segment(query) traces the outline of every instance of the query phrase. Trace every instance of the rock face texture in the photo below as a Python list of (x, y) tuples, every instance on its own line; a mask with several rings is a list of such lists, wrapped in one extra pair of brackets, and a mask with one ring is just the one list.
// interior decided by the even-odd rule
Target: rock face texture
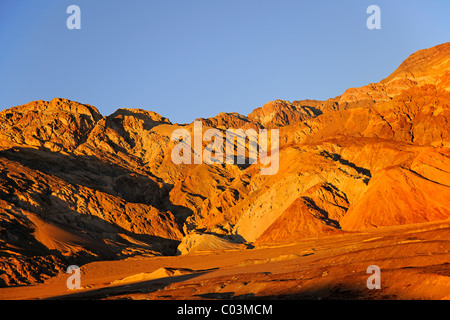
[(90, 261), (121, 259), (138, 255), (163, 255), (184, 254), (197, 250), (215, 250), (294, 242), (301, 239), (381, 227), (450, 219), (450, 42), (411, 54), (395, 72), (379, 83), (349, 89), (340, 96), (325, 101), (303, 100), (291, 102), (278, 100), (269, 102), (246, 116), (235, 113), (221, 113), (214, 118), (202, 119), (203, 129), (279, 129), (279, 171), (274, 175), (261, 175), (259, 162), (252, 164), (174, 164), (170, 153), (178, 142), (170, 139), (175, 129), (184, 129), (193, 132), (193, 124), (176, 125), (157, 113), (138, 109), (120, 109), (108, 116), (102, 116), (95, 107), (63, 99), (37, 101), (0, 111), (0, 286), (34, 284), (63, 271), (70, 264), (82, 264)]

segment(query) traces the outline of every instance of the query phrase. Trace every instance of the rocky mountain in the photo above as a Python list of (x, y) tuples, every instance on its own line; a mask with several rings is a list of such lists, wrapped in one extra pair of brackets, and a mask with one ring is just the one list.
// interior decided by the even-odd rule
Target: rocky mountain
[(450, 219), (450, 42), (412, 54), (390, 76), (378, 83), (346, 90), (342, 95), (328, 100), (271, 101), (246, 116), (235, 113), (220, 113), (215, 118), (201, 119), (204, 129), (279, 129), (279, 171), (274, 175), (261, 175), (260, 164), (173, 164), (171, 152), (177, 142), (170, 139), (175, 129), (194, 130), (194, 124), (178, 125), (154, 112), (137, 109), (120, 109), (108, 116), (102, 116), (95, 107), (63, 99), (34, 102), (4, 110), (0, 114), (0, 287), (37, 283), (62, 271), (70, 264), (81, 265), (89, 261), (123, 259), (135, 256), (172, 255), (200, 250), (263, 246), (380, 227)]

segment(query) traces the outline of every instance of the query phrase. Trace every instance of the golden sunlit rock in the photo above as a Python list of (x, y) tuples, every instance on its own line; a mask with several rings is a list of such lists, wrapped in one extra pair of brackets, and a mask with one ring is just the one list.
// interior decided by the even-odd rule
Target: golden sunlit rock
[[(64, 286), (67, 265), (81, 265), (84, 276), (80, 298), (122, 297), (139, 299), (256, 297), (406, 299), (448, 299), (450, 295), (449, 261), (450, 256), (450, 42), (412, 54), (389, 76), (381, 82), (347, 90), (340, 96), (326, 100), (271, 101), (246, 116), (235, 113), (221, 113), (212, 118), (202, 119), (203, 129), (279, 129), (279, 171), (273, 175), (261, 175), (260, 164), (174, 164), (170, 154), (177, 142), (170, 139), (175, 129), (193, 130), (193, 124), (179, 125), (154, 112), (137, 109), (120, 109), (108, 116), (102, 116), (95, 107), (57, 98), (50, 101), (35, 101), (0, 112), (0, 288), (0, 298), (25, 299), (63, 296), (69, 294)], [(376, 263), (383, 271), (384, 292), (367, 292), (365, 268)], [(153, 287), (143, 283), (156, 279), (172, 278), (180, 275), (195, 278)], [(133, 283), (133, 293), (117, 286), (123, 283)], [(111, 291), (98, 292), (94, 289), (107, 288)]]

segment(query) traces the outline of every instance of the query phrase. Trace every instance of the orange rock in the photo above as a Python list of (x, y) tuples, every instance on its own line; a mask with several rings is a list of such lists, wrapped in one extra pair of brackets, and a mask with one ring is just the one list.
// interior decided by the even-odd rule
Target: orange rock
[(173, 130), (183, 128), (192, 132), (193, 124), (179, 125), (154, 112), (137, 109), (120, 109), (108, 116), (102, 116), (95, 107), (63, 99), (33, 102), (0, 112), (0, 265), (5, 272), (0, 276), (0, 286), (9, 286), (36, 283), (56, 274), (69, 264), (146, 255), (169, 255), (177, 253), (177, 247), (186, 252), (199, 243), (201, 250), (242, 249), (235, 242), (253, 242), (257, 244), (286, 243), (335, 234), (344, 235), (350, 231), (449, 219), (450, 205), (450, 42), (412, 54), (387, 79), (358, 88), (350, 88), (337, 97), (326, 100), (271, 101), (246, 116), (235, 113), (220, 113), (214, 117), (202, 120), (204, 128), (280, 129), (279, 171), (273, 176), (261, 176), (259, 163), (248, 165), (175, 165), (171, 160), (171, 150), (177, 143), (170, 140)]

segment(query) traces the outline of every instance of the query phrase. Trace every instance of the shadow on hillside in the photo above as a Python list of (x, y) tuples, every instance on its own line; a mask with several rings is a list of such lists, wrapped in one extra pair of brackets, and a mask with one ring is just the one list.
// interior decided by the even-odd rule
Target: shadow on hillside
[[(154, 235), (136, 233), (125, 229), (116, 223), (110, 222), (92, 214), (81, 213), (74, 210), (76, 200), (68, 200), (52, 195), (51, 190), (45, 180), (39, 181), (33, 192), (33, 186), (36, 182), (29, 179), (18, 170), (19, 185), (14, 178), (5, 176), (5, 182), (10, 192), (1, 192), (0, 197), (17, 207), (35, 214), (46, 223), (58, 228), (71, 238), (75, 239), (76, 245), (86, 248), (87, 252), (81, 252), (72, 257), (71, 255), (63, 257), (65, 261), (77, 262), (76, 259), (80, 259), (77, 264), (82, 264), (89, 261), (105, 259), (118, 259), (144, 253), (174, 255), (179, 241)], [(161, 211), (160, 218), (164, 220), (164, 212), (177, 207), (168, 202), (168, 194), (170, 186), (160, 183), (150, 175), (137, 174), (119, 165), (103, 162), (94, 156), (80, 155), (69, 155), (29, 148), (14, 147), (9, 149), (0, 151), (0, 157), (15, 162), (40, 174), (57, 177), (68, 184), (75, 198), (80, 194), (78, 186), (84, 187), (120, 198), (117, 205), (109, 209), (103, 208), (101, 204), (97, 204), (98, 209), (110, 214), (112, 209), (120, 211), (116, 220), (122, 219), (125, 224), (129, 217), (122, 214), (120, 209), (124, 209), (121, 199), (129, 203), (149, 204)], [(25, 249), (30, 246), (23, 243), (24, 235), (17, 229), (17, 235), (11, 234), (10, 239), (17, 238), (17, 247)], [(138, 221), (127, 221), (131, 224), (140, 223), (142, 228), (148, 223), (147, 218), (138, 216)], [(45, 254), (54, 254), (62, 258), (61, 253), (56, 250), (46, 250)], [(29, 199), (22, 199), (14, 195), (17, 191), (26, 195)], [(85, 202), (95, 201), (88, 198)], [(34, 176), (32, 180), (40, 180)], [(14, 234), (14, 229), (9, 231)], [(121, 251), (126, 250), (126, 255)], [(103, 201), (108, 202), (107, 198)]]
[(103, 161), (92, 155), (83, 155), (65, 154), (43, 150), (39, 150), (31, 148), (18, 147), (14, 147), (9, 149), (0, 151), (0, 157), (16, 162), (28, 168), (42, 173), (48, 175), (53, 175), (73, 185), (79, 185), (116, 196), (121, 198), (128, 202), (137, 203), (150, 204), (158, 208), (163, 206), (162, 200), (168, 193), (171, 186), (163, 185), (161, 181), (148, 172), (144, 175), (131, 171), (124, 166)]
[[(36, 218), (26, 216), (31, 229), (26, 230), (18, 228), (11, 229), (9, 243), (13, 246), (14, 250), (23, 256), (48, 255), (53, 255), (62, 259), (68, 264), (82, 265), (89, 262), (103, 260), (116, 260), (144, 254), (157, 255), (175, 255), (178, 246), (180, 241), (159, 236), (132, 232), (116, 224), (105, 220), (97, 216), (79, 213), (70, 208), (67, 203), (59, 201), (59, 211), (43, 210), (43, 212), (33, 212)], [(36, 238), (36, 231), (48, 243), (56, 248), (46, 247)], [(26, 206), (16, 201), (15, 205), (20, 208)], [(26, 211), (32, 212), (28, 207)]]
[(78, 185), (108, 194), (122, 199), (129, 203), (138, 203), (151, 205), (157, 209), (170, 211), (177, 215), (185, 217), (193, 214), (192, 210), (188, 207), (172, 204), (169, 199), (169, 193), (173, 187), (173, 185), (166, 183), (159, 178), (154, 176), (151, 172), (145, 171), (145, 174), (139, 174), (121, 165), (103, 161), (92, 155), (61, 154), (61, 153), (22, 147), (15, 147), (5, 150), (0, 150), (0, 157), (16, 162), (30, 169), (47, 175), (51, 175), (59, 178), (72, 185)]
[(326, 151), (322, 151), (320, 154), (326, 158), (332, 159), (332, 160), (340, 163), (341, 164), (352, 168), (359, 174), (366, 176), (367, 177), (362, 180), (367, 184), (372, 176), (370, 170), (362, 167), (360, 167), (351, 162), (347, 160), (342, 158), (339, 154), (334, 153), (330, 153)]

